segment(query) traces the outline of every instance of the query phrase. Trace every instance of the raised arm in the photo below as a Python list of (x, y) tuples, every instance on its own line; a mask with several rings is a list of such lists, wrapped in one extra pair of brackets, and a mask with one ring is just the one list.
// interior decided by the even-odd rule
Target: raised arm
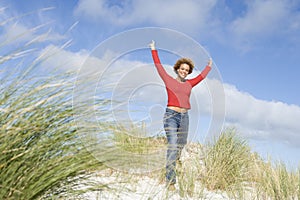
[(196, 77), (192, 79), (188, 80), (191, 83), (192, 87), (193, 87), (203, 80), (204, 79), (205, 79), (211, 69), (212, 63), (212, 59), (210, 58), (208, 62), (208, 63), (203, 71)]
[(158, 72), (160, 76), (163, 80), (164, 81), (166, 81), (167, 78), (171, 78), (170, 77), (165, 70), (161, 64), (158, 54), (158, 53), (155, 47), (155, 42), (153, 39), (149, 45), (150, 49), (151, 47), (152, 56), (154, 63)]

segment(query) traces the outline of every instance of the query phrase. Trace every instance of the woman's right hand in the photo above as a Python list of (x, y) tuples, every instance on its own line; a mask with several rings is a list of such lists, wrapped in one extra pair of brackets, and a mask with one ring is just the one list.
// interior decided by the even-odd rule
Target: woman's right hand
[(155, 42), (156, 41), (152, 40), (149, 45), (149, 47), (152, 49), (150, 50), (155, 50)]
[(208, 64), (207, 64), (210, 68), (212, 65), (212, 58), (209, 58)]

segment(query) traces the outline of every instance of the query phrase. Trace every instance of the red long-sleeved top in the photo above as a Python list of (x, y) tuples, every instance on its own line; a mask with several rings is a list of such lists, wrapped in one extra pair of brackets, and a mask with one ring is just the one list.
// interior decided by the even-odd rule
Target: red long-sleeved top
[(152, 55), (154, 63), (160, 76), (165, 84), (167, 92), (168, 100), (167, 106), (174, 106), (182, 108), (190, 109), (191, 108), (190, 103), (190, 96), (192, 88), (204, 79), (207, 75), (211, 69), (211, 67), (210, 66), (206, 66), (204, 70), (196, 77), (192, 79), (189, 79), (184, 82), (180, 82), (175, 79), (168, 74), (167, 73), (161, 64), (158, 54), (157, 50), (152, 50)]

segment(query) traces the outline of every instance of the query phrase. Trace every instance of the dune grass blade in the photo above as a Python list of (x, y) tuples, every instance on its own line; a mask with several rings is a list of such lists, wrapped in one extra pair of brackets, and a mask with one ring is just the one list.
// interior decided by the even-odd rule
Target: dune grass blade
[(299, 166), (297, 171), (296, 178), (296, 186), (297, 190), (295, 191), (297, 191), (296, 195), (299, 200), (300, 198), (300, 168)]

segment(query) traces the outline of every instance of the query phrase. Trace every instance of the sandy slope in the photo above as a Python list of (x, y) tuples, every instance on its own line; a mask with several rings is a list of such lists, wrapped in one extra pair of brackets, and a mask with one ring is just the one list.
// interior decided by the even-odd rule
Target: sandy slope
[[(144, 177), (137, 180), (135, 184), (131, 183), (130, 184), (126, 183), (114, 184), (119, 186), (118, 190), (114, 192), (108, 191), (110, 192), (104, 191), (97, 191), (88, 193), (83, 196), (82, 195), (82, 199), (87, 199), (91, 200), (100, 199), (107, 199), (111, 200), (112, 199), (133, 200), (137, 199), (138, 200), (160, 200), (167, 199), (176, 200), (183, 199), (192, 200), (196, 199), (215, 200), (221, 200), (229, 199), (226, 194), (211, 192), (199, 187), (198, 192), (195, 188), (196, 193), (192, 196), (185, 195), (181, 196), (179, 191), (178, 185), (176, 185), (176, 191), (169, 191), (165, 188), (164, 184), (159, 184), (157, 180), (150, 178)], [(104, 179), (104, 181), (108, 181), (112, 177), (102, 179), (102, 184)]]
[[(115, 170), (107, 169), (106, 170), (99, 172), (94, 176), (93, 181), (97, 182), (100, 184), (106, 184), (110, 189), (105, 189), (97, 191), (87, 193), (79, 198), (82, 199), (90, 200), (101, 199), (109, 199), (136, 200), (160, 200), (169, 199), (174, 200), (181, 199), (194, 200), (192, 199), (215, 200), (224, 200), (231, 199), (224, 192), (210, 191), (206, 189), (201, 185), (199, 180), (194, 182), (195, 183), (192, 195), (187, 192), (188, 187), (184, 189), (182, 184), (176, 183), (175, 188), (176, 186), (176, 191), (169, 191), (165, 186), (164, 180), (163, 176), (161, 172), (148, 174), (138, 175), (123, 173)], [(187, 169), (194, 170), (189, 167), (193, 166), (193, 158), (203, 156), (203, 152), (194, 146), (190, 144), (184, 150), (182, 154), (182, 169), (183, 171)]]

